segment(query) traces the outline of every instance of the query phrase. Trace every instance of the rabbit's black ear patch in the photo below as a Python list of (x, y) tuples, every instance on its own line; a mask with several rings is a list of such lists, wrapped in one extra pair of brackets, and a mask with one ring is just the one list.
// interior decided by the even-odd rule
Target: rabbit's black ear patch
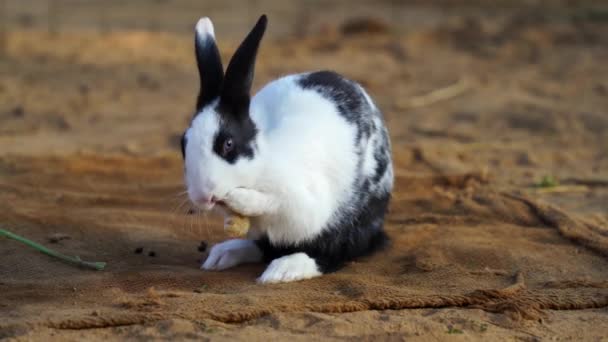
[(196, 108), (197, 114), (205, 106), (207, 105), (220, 95), (221, 88), (224, 76), (220, 53), (215, 42), (214, 29), (211, 21), (207, 18), (201, 18), (196, 26), (195, 41), (195, 49), (200, 81), (200, 88), (197, 100)]
[(249, 115), (250, 94), (254, 75), (255, 64), (259, 45), (267, 27), (267, 18), (263, 14), (259, 19), (254, 27), (241, 44), (233, 56), (227, 68), (220, 96), (220, 105), (228, 115), (240, 117)]

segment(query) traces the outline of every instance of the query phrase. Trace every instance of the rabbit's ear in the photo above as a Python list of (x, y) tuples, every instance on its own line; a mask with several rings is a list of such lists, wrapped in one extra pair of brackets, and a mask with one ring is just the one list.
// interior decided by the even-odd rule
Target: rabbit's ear
[(196, 26), (195, 41), (195, 49), (200, 81), (200, 88), (196, 108), (198, 112), (206, 105), (214, 99), (219, 96), (224, 76), (223, 73), (223, 68), (219, 51), (215, 41), (214, 28), (210, 18), (204, 17), (199, 20)]
[(251, 88), (254, 75), (254, 70), (257, 53), (260, 42), (264, 34), (267, 24), (267, 20), (266, 15), (262, 15), (259, 19), (254, 27), (241, 44), (233, 56), (226, 71), (225, 78), (220, 97), (220, 106), (224, 107), (230, 113), (237, 116), (248, 115)]

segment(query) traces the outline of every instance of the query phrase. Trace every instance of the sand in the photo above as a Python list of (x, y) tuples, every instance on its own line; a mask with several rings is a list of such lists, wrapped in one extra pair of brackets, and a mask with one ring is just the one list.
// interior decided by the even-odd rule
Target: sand
[[(0, 340), (246, 339), (341, 340), (349, 338), (384, 340), (412, 339), (539, 340), (552, 339), (599, 340), (608, 336), (608, 191), (608, 65), (608, 25), (603, 20), (573, 16), (588, 7), (552, 7), (547, 12), (531, 6), (494, 13), (489, 7), (473, 4), (468, 15), (460, 7), (446, 14), (436, 3), (425, 8), (412, 4), (403, 7), (425, 16), (409, 26), (392, 17), (367, 24), (314, 20), (295, 39), (269, 35), (260, 52), (255, 88), (282, 74), (314, 69), (335, 69), (364, 84), (386, 114), (394, 149), (396, 186), (386, 226), (393, 243), (385, 252), (350, 263), (344, 270), (321, 278), (289, 284), (259, 285), (254, 282), (264, 265), (245, 265), (223, 272), (203, 272), (197, 268), (204, 254), (196, 250), (202, 241), (213, 244), (227, 238), (220, 216), (191, 214), (183, 190), (179, 137), (193, 111), (197, 82), (190, 35), (182, 32), (151, 32), (129, 29), (107, 32), (67, 31), (54, 35), (38, 28), (12, 30), (6, 36), (6, 53), (0, 63), (0, 226), (66, 253), (109, 264), (99, 272), (69, 266), (7, 239), (0, 239)], [(238, 42), (231, 31), (220, 47), (226, 59)], [(536, 187), (546, 175), (558, 179), (558, 186)]]

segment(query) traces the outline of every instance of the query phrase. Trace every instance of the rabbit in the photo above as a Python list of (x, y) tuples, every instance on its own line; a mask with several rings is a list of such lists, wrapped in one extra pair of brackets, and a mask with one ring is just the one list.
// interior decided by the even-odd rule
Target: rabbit
[(389, 135), (381, 112), (361, 85), (333, 71), (319, 71), (287, 75), (268, 83), (254, 97), (250, 96), (257, 52), (267, 25), (267, 15), (262, 15), (233, 55), (224, 74), (211, 20), (206, 17), (200, 18), (195, 29), (195, 49), (200, 81), (195, 113), (181, 140), (187, 196), (196, 208), (206, 211), (221, 207), (251, 218), (251, 227), (245, 239), (232, 239), (214, 245), (200, 268), (211, 271), (223, 270), (245, 263), (267, 262), (268, 266), (256, 281), (260, 283), (277, 283), (304, 280), (337, 271), (348, 262), (382, 249), (390, 242), (383, 227), (394, 181)]

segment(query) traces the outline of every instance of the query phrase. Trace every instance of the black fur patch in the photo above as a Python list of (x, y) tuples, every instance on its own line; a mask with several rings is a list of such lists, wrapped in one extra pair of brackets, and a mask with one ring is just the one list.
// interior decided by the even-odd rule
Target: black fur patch
[(181, 150), (183, 159), (185, 159), (185, 153), (187, 142), (186, 133), (185, 131), (181, 138), (180, 142), (181, 146)]
[(303, 252), (315, 260), (322, 274), (336, 271), (343, 267), (345, 263), (359, 257), (368, 255), (385, 247), (389, 241), (383, 229), (383, 222), (390, 198), (390, 193), (375, 197), (370, 197), (365, 205), (359, 206), (359, 210), (354, 215), (354, 219), (347, 222), (341, 222), (329, 227), (313, 240), (291, 245), (273, 245), (266, 236), (255, 242), (263, 253), (265, 262), (269, 262), (277, 258), (299, 252)]
[(307, 75), (298, 81), (300, 86), (305, 89), (314, 89), (318, 91), (324, 96), (336, 103), (341, 114), (350, 122), (355, 123), (359, 121), (360, 115), (360, 109), (363, 99), (358, 88), (354, 84), (337, 73), (332, 71), (318, 71)]
[[(255, 125), (248, 114), (240, 116), (225, 112), (230, 109), (220, 107), (216, 108), (221, 117), (220, 128), (214, 139), (213, 149), (216, 154), (221, 157), (229, 163), (233, 164), (241, 157), (252, 159), (254, 155), (254, 143), (257, 133), (257, 129)], [(232, 139), (233, 143), (233, 148), (231, 152), (224, 156), (222, 152), (224, 144), (227, 139)]]
[(369, 137), (371, 133), (373, 123), (369, 115), (372, 110), (367, 102), (360, 89), (355, 83), (332, 71), (317, 71), (309, 74), (300, 79), (298, 83), (303, 89), (313, 89), (323, 96), (336, 104), (341, 115), (349, 122), (358, 126), (357, 137), (357, 143), (360, 139)]

